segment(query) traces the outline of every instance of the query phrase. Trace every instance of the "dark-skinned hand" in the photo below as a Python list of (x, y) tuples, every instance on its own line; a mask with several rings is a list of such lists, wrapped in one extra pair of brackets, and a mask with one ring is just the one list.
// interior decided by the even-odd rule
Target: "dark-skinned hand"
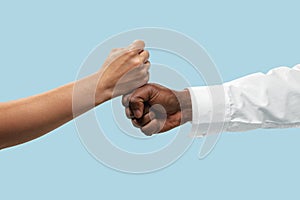
[(179, 91), (175, 91), (157, 84), (147, 84), (128, 94), (123, 96), (122, 103), (125, 107), (125, 112), (127, 117), (131, 119), (134, 126), (141, 129), (144, 134), (149, 136), (153, 134), (160, 133), (170, 130), (188, 121), (192, 121), (192, 110), (190, 94), (188, 90)]

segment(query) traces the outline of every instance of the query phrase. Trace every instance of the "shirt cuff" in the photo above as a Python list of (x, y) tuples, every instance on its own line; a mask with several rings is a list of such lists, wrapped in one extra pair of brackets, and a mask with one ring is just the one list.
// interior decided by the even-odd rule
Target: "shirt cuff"
[(202, 137), (209, 134), (215, 134), (225, 131), (227, 125), (230, 120), (230, 101), (228, 93), (228, 89), (223, 85), (218, 85), (216, 86), (209, 86), (193, 87), (187, 88), (190, 92), (192, 104), (192, 129), (191, 134), (195, 137)]

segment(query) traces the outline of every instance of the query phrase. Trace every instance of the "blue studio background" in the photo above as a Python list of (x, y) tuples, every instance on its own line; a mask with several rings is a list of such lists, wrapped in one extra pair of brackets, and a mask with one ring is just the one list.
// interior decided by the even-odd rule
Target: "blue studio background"
[[(109, 36), (137, 27), (163, 27), (176, 30), (186, 34), (202, 44), (216, 63), (225, 82), (258, 71), (266, 72), (271, 68), (283, 65), (290, 66), (300, 63), (299, 52), (300, 41), (299, 12), (300, 3), (296, 1), (262, 1), (254, 0), (250, 2), (236, 1), (160, 1), (151, 1), (39, 1), (0, 1), (0, 101), (7, 101), (40, 93), (74, 80), (79, 67), (91, 50)], [(80, 142), (73, 122), (71, 122), (43, 137), (29, 143), (0, 151), (0, 199), (138, 199), (293, 199), (299, 199), (300, 167), (299, 157), (300, 145), (300, 133), (299, 129), (273, 130), (258, 130), (241, 133), (224, 133), (212, 153), (205, 160), (198, 160), (197, 156), (201, 140), (196, 140), (190, 149), (176, 162), (168, 168), (149, 174), (135, 175), (117, 172), (100, 164), (90, 156)]]

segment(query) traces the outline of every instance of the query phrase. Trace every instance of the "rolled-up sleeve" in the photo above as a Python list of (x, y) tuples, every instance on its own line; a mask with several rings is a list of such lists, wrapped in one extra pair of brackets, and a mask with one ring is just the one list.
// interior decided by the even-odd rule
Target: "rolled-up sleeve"
[(279, 67), (271, 70), (267, 73), (256, 73), (228, 82), (218, 86), (205, 86), (188, 88), (191, 94), (193, 114), (192, 124), (197, 127), (197, 135), (206, 135), (208, 128), (222, 123), (222, 131), (245, 131), (260, 128), (279, 128), (300, 127), (300, 64), (292, 68), (284, 67)]

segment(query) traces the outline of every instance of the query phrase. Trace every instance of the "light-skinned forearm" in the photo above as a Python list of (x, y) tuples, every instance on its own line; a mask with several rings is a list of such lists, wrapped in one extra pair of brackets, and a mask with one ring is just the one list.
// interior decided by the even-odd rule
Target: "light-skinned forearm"
[[(72, 105), (73, 95), (73, 89), (75, 85), (75, 82), (71, 83), (48, 92), (27, 98), (0, 104), (0, 149), (1, 149), (19, 144), (32, 140), (45, 134), (73, 119)], [(93, 108), (95, 106), (84, 99), (95, 99), (95, 105), (98, 105), (111, 98), (109, 92), (104, 88), (97, 87), (99, 74), (95, 74), (76, 82), (76, 86), (77, 92), (81, 94), (83, 98), (77, 104), (77, 116)], [(97, 89), (97, 93), (95, 95), (95, 89)]]

